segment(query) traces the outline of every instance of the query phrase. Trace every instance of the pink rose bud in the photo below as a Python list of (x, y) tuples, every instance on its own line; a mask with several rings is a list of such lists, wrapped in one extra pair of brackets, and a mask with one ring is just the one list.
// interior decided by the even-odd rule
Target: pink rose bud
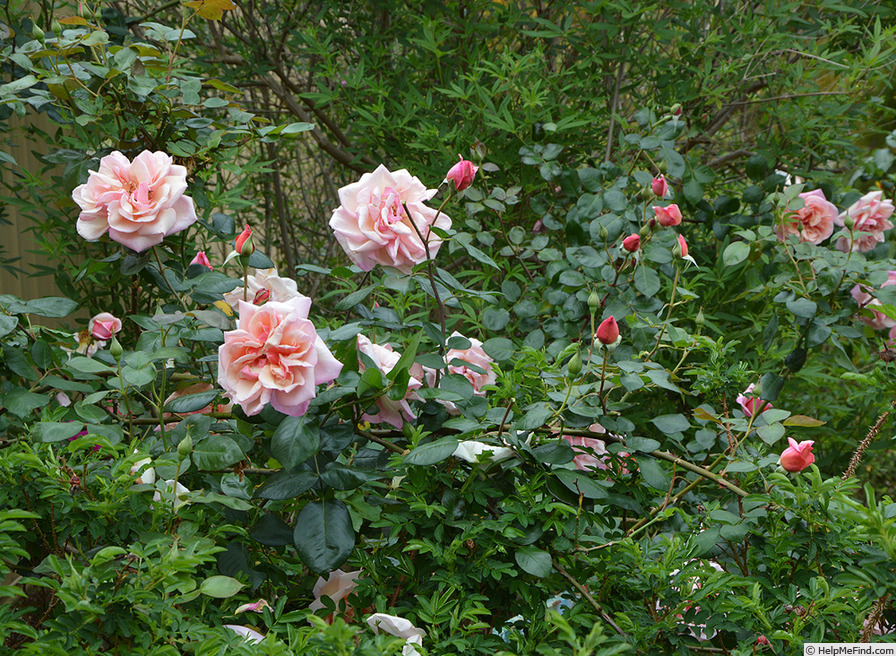
[(678, 240), (680, 255), (683, 258), (687, 257), (689, 251), (688, 246), (683, 236), (679, 234)]
[(255, 251), (253, 240), (251, 239), (252, 231), (250, 226), (246, 225), (242, 233), (236, 238), (235, 249), (240, 255), (249, 255)]
[(813, 463), (815, 459), (812, 449), (814, 441), (810, 440), (797, 443), (793, 438), (788, 438), (789, 447), (782, 452), (780, 459), (780, 463), (783, 468), (790, 472), (797, 472), (801, 471)]
[(463, 190), (470, 186), (475, 177), (478, 167), (474, 166), (471, 161), (465, 160), (459, 154), (460, 161), (450, 168), (446, 176), (445, 181), (453, 181), (458, 192)]
[(115, 317), (107, 311), (96, 315), (89, 321), (88, 330), (93, 337), (98, 340), (108, 340), (121, 330), (122, 326), (121, 320)]
[(210, 270), (214, 269), (207, 257), (205, 251), (199, 251), (190, 263), (192, 265), (202, 265)]
[(661, 226), (667, 227), (679, 225), (682, 220), (682, 215), (677, 204), (671, 204), (665, 207), (653, 206), (656, 217)]
[(736, 397), (736, 401), (741, 407), (746, 417), (751, 417), (773, 407), (771, 403), (764, 401), (753, 395), (755, 384), (750, 384), (744, 391), (744, 392)]
[(624, 239), (622, 243), (622, 247), (627, 251), (632, 253), (637, 251), (640, 247), (640, 234), (634, 233)]
[(598, 328), (595, 336), (602, 344), (607, 345), (615, 344), (618, 339), (620, 334), (617, 322), (613, 316), (610, 316), (601, 323)]
[(668, 192), (669, 186), (663, 174), (661, 174), (658, 178), (654, 178), (651, 183), (651, 189), (656, 196), (660, 198), (665, 198)]

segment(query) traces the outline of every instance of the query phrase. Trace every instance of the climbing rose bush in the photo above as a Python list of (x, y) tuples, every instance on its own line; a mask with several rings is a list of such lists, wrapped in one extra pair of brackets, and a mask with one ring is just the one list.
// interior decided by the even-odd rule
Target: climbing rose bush
[(143, 151), (132, 162), (120, 152), (116, 151), (100, 159), (99, 171), (90, 171), (88, 182), (75, 188), (71, 196), (82, 209), (77, 224), (78, 234), (90, 241), (97, 241), (108, 232), (111, 239), (137, 252), (141, 252), (160, 243), (166, 237), (184, 230), (197, 220), (192, 199), (184, 194), (187, 188), (185, 167), (174, 164), (172, 158), (164, 152)]

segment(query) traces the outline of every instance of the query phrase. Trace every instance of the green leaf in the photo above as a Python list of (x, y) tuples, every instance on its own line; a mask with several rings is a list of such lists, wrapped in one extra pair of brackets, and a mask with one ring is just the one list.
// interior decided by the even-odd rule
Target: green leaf
[(767, 426), (764, 426), (757, 429), (757, 433), (762, 440), (768, 444), (772, 445), (783, 437), (786, 431), (785, 427), (779, 423), (775, 423)]
[(511, 340), (503, 337), (496, 337), (490, 339), (483, 343), (482, 347), (485, 352), (497, 362), (503, 362), (511, 359), (514, 353), (514, 348)]
[(510, 314), (506, 309), (500, 308), (487, 308), (482, 316), (483, 324), (487, 330), (495, 332), (499, 331), (505, 328), (510, 321)]
[(517, 564), (526, 572), (534, 576), (541, 578), (547, 577), (552, 572), (552, 563), (550, 554), (547, 552), (532, 546), (527, 546), (519, 549), (515, 552), (515, 559)]
[(0, 406), (4, 407), (10, 412), (20, 417), (24, 417), (31, 413), (34, 409), (48, 405), (50, 397), (42, 394), (33, 393), (23, 388), (16, 388), (0, 396)]
[(178, 414), (197, 411), (202, 409), (211, 404), (218, 394), (218, 390), (209, 391), (185, 395), (171, 400), (165, 406), (165, 411)]
[(658, 292), (661, 287), (661, 282), (659, 277), (655, 271), (649, 266), (639, 266), (636, 271), (634, 276), (635, 282), (635, 288), (646, 297), (651, 298)]
[(41, 422), (35, 426), (34, 433), (36, 439), (40, 442), (50, 443), (63, 441), (75, 436), (84, 429), (84, 424), (79, 422)]
[(704, 187), (698, 180), (691, 178), (683, 187), (683, 194), (686, 200), (692, 205), (697, 205), (703, 197)]
[(381, 474), (369, 470), (353, 467), (337, 462), (333, 462), (321, 473), (320, 480), (327, 485), (336, 490), (350, 490), (355, 489), (367, 482), (375, 479), (381, 477)]
[(642, 478), (647, 485), (655, 489), (662, 490), (668, 490), (670, 480), (659, 464), (653, 457), (647, 456), (640, 456), (636, 458)]
[(318, 480), (317, 474), (309, 471), (295, 472), (293, 473), (282, 471), (268, 477), (260, 487), (255, 491), (254, 496), (258, 498), (274, 500), (282, 500), (294, 498), (309, 490)]
[(427, 443), (418, 445), (408, 454), (404, 458), (404, 463), (412, 465), (425, 466), (435, 464), (444, 460), (451, 456), (457, 448), (459, 443), (455, 437), (447, 436)]
[(282, 135), (288, 135), (297, 134), (313, 130), (316, 124), (304, 122), (295, 122), (283, 127), (279, 133)]
[(272, 513), (266, 513), (255, 525), (250, 532), (251, 537), (260, 543), (269, 546), (283, 546), (292, 544), (294, 532), (292, 528), (278, 516)]
[(70, 359), (66, 365), (67, 368), (86, 373), (101, 373), (114, 372), (113, 368), (95, 359), (82, 356), (78, 356)]
[(667, 434), (687, 431), (690, 427), (689, 421), (682, 414), (669, 414), (656, 417), (650, 421), (663, 433)]
[(720, 530), (717, 526), (701, 532), (690, 541), (693, 547), (692, 557), (698, 557), (702, 556), (711, 550), (715, 545), (719, 538)]
[(378, 285), (370, 285), (354, 292), (353, 292), (336, 303), (336, 310), (343, 311), (349, 310), (363, 301)]
[(783, 422), (783, 426), (810, 427), (817, 427), (825, 424), (826, 422), (803, 415), (792, 415)]
[(18, 318), (13, 316), (4, 315), (0, 315), (0, 338), (4, 337), (13, 331), (16, 327), (18, 323)]
[(763, 375), (760, 381), (762, 392), (759, 399), (772, 402), (777, 400), (784, 383), (784, 379), (776, 373), (768, 373)]
[(519, 430), (533, 430), (545, 424), (554, 413), (553, 409), (548, 403), (540, 402), (531, 405), (527, 407), (525, 415), (516, 422), (516, 428)]
[(651, 438), (635, 437), (629, 437), (626, 441), (625, 445), (627, 449), (647, 453), (657, 450), (660, 446), (660, 442)]
[(211, 435), (194, 446), (191, 456), (193, 461), (200, 470), (218, 470), (229, 466), (243, 459), (244, 455), (242, 450), (232, 438), (222, 435)]
[(26, 309), (23, 312), (49, 318), (61, 318), (67, 316), (76, 310), (78, 306), (77, 302), (64, 297), (46, 297), (28, 301), (24, 304)]
[(294, 544), (301, 559), (314, 573), (321, 574), (332, 571), (337, 568), (350, 556), (355, 544), (355, 537), (349, 512), (344, 503), (338, 500), (320, 500), (307, 503), (298, 516), (294, 533)]
[(812, 318), (817, 313), (817, 304), (809, 299), (800, 297), (787, 301), (786, 306), (795, 316), (803, 318)]
[(208, 578), (203, 581), (200, 586), (200, 592), (206, 595), (216, 598), (228, 598), (233, 596), (239, 592), (245, 585), (236, 579), (226, 576), (217, 575)]
[(607, 498), (607, 491), (590, 477), (587, 473), (581, 471), (564, 469), (558, 469), (553, 472), (559, 480), (571, 491), (576, 495), (580, 494), (586, 498), (591, 499), (603, 499)]
[(270, 447), (272, 456), (288, 471), (304, 462), (317, 453), (320, 443), (320, 435), (318, 426), (310, 423), (303, 417), (286, 417), (275, 430)]
[(730, 243), (726, 248), (723, 253), (722, 259), (725, 266), (734, 266), (746, 260), (750, 253), (750, 245), (749, 243), (741, 241)]

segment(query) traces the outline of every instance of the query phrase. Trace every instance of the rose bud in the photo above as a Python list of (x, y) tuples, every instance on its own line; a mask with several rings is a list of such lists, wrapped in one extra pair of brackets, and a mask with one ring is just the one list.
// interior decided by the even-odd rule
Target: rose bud
[(684, 258), (688, 256), (689, 249), (687, 244), (683, 236), (679, 234), (678, 239), (678, 245), (677, 249), (673, 249), (678, 251), (676, 254), (681, 257)]
[(190, 263), (190, 265), (200, 265), (212, 270), (213, 268), (204, 251), (199, 251)]
[(614, 345), (619, 338), (620, 334), (617, 322), (613, 316), (610, 316), (601, 323), (598, 328), (595, 336), (598, 341), (605, 345)]
[(661, 174), (658, 178), (654, 178), (651, 183), (651, 189), (656, 196), (660, 198), (665, 198), (668, 192), (669, 186), (663, 174)]
[(254, 243), (251, 238), (252, 232), (250, 226), (246, 225), (241, 234), (236, 238), (235, 247), (236, 252), (244, 256), (251, 255), (255, 250)]
[(622, 243), (622, 247), (627, 251), (633, 253), (640, 249), (640, 235), (635, 232), (624, 239)]
[(812, 449), (814, 441), (810, 440), (797, 443), (793, 438), (788, 438), (789, 447), (782, 452), (780, 459), (780, 463), (783, 468), (790, 472), (797, 472), (801, 471), (813, 463), (815, 459)]
[(464, 160), (462, 156), (458, 155), (461, 160), (449, 169), (444, 182), (453, 181), (458, 192), (462, 191), (468, 187), (473, 181), (479, 168), (475, 166), (470, 161)]
[(678, 225), (682, 222), (682, 214), (677, 204), (671, 204), (665, 207), (653, 206), (656, 217), (661, 226), (668, 227)]
[(103, 341), (111, 339), (113, 335), (117, 333), (121, 330), (122, 326), (121, 320), (106, 311), (95, 316), (89, 321), (88, 330), (95, 339)]

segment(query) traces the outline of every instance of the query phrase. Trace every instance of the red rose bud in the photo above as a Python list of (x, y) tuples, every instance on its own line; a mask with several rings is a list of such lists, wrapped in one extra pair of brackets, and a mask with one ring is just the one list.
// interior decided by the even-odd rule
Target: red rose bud
[(661, 198), (665, 198), (668, 192), (669, 186), (664, 176), (665, 175), (660, 174), (659, 178), (654, 178), (651, 183), (651, 188), (653, 192), (657, 197)]
[(668, 227), (680, 224), (682, 220), (682, 215), (677, 204), (671, 204), (665, 207), (653, 206), (656, 217), (661, 226)]
[(613, 316), (610, 316), (601, 323), (598, 328), (595, 336), (602, 344), (607, 345), (615, 344), (618, 339), (620, 334), (617, 322)]
[(260, 305), (267, 301), (270, 297), (270, 290), (266, 288), (261, 288), (256, 294), (253, 300), (253, 305)]
[(769, 641), (768, 640), (764, 635), (760, 635), (756, 640), (756, 644), (764, 646), (769, 645)]
[(251, 238), (252, 233), (251, 229), (247, 224), (242, 233), (236, 238), (235, 247), (236, 252), (245, 256), (249, 255), (255, 251), (254, 243)]
[(458, 192), (463, 190), (471, 185), (479, 168), (475, 166), (470, 161), (464, 160), (462, 156), (458, 154), (460, 161), (450, 168), (446, 176), (445, 181), (453, 181)]
[(190, 265), (200, 265), (212, 270), (213, 268), (204, 251), (199, 251), (190, 263)]
[(679, 256), (683, 258), (688, 256), (689, 249), (687, 244), (683, 236), (679, 234), (678, 238), (679, 252)]
[(640, 249), (640, 235), (635, 232), (624, 239), (622, 243), (622, 247), (628, 252), (633, 253)]
[(812, 452), (812, 448), (814, 441), (810, 440), (797, 443), (793, 438), (788, 438), (789, 447), (782, 452), (780, 459), (780, 463), (783, 468), (790, 472), (797, 472), (801, 471), (810, 465), (815, 461), (815, 457)]

